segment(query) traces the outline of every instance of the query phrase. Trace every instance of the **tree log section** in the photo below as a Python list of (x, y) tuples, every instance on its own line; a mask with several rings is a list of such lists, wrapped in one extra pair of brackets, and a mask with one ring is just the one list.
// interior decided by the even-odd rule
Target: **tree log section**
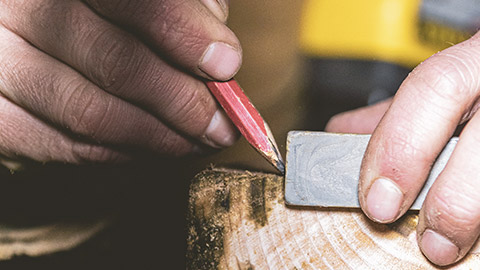
[[(284, 202), (284, 178), (277, 175), (220, 169), (209, 169), (198, 174), (191, 184), (188, 219), (187, 269), (436, 269), (421, 253), (417, 245), (415, 228), (417, 224), (417, 212), (411, 212), (395, 223), (388, 225), (376, 224), (367, 219), (359, 209), (325, 209), (309, 207), (287, 207)], [(478, 243), (461, 262), (453, 266), (452, 269), (479, 269), (480, 263)]]

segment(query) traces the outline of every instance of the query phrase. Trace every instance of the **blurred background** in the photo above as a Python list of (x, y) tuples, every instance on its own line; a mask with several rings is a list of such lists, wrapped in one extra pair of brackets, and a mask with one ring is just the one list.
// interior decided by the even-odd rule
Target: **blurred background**
[[(291, 130), (322, 130), (330, 117), (337, 113), (371, 104), (392, 96), (411, 69), (434, 53), (467, 38), (478, 30), (480, 15), (480, 1), (476, 0), (334, 0), (284, 0), (230, 1), (230, 15), (228, 24), (237, 35), (243, 46), (243, 66), (236, 78), (271, 128), (284, 157), (287, 133)], [(0, 266), (18, 268), (43, 266), (51, 268), (96, 268), (104, 267), (154, 269), (162, 268), (185, 269), (186, 226), (185, 217), (188, 201), (188, 186), (195, 174), (210, 166), (269, 172), (276, 171), (241, 138), (233, 147), (207, 156), (176, 160), (147, 157), (143, 160), (119, 167), (73, 167), (62, 165), (47, 165), (29, 164), (25, 170), (11, 174), (6, 168), (0, 171), (0, 257)]]
[[(475, 33), (480, 25), (480, 0), (453, 0), (370, 0), (366, 1), (344, 0), (337, 1), (321, 0), (306, 0), (302, 1), (244, 1), (232, 1), (229, 24), (241, 41), (244, 49), (244, 64), (237, 76), (238, 81), (269, 124), (284, 154), (287, 132), (294, 129), (311, 130), (323, 130), (329, 119), (335, 114), (375, 103), (393, 96), (404, 79), (415, 66), (433, 54), (466, 39)], [(246, 141), (242, 140), (232, 148), (207, 158), (214, 164), (222, 164), (240, 168), (276, 172), (249, 148)], [(199, 163), (204, 166), (204, 159)]]

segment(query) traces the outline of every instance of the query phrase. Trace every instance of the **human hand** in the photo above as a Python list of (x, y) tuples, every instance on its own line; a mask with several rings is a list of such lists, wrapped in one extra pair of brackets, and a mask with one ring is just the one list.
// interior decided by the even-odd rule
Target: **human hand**
[(328, 122), (325, 128), (325, 130), (329, 132), (346, 133), (369, 134), (373, 132), (392, 102), (392, 97), (369, 106), (363, 107), (349, 111), (338, 114), (332, 117)]
[(0, 3), (0, 154), (10, 158), (27, 157), (41, 162), (56, 161), (72, 163), (91, 162), (110, 162), (128, 159), (139, 150), (153, 151), (157, 154), (179, 156), (200, 150), (203, 144), (218, 148), (233, 144), (237, 136), (236, 130), (220, 109), (200, 78), (227, 80), (237, 72), (241, 64), (241, 49), (237, 38), (225, 24), (228, 12), (227, 1), (201, 0), (151, 0), (147, 1), (125, 0), (39, 0), (33, 1), (7, 0)]
[[(359, 198), (362, 209), (369, 218), (379, 223), (389, 223), (395, 221), (405, 213), (413, 202), (426, 179), (433, 163), (458, 126), (468, 121), (459, 137), (459, 141), (448, 163), (431, 188), (419, 214), (419, 223), (417, 227), (417, 238), (420, 249), (430, 261), (438, 265), (449, 265), (463, 258), (475, 242), (480, 234), (480, 184), (478, 180), (480, 173), (480, 116), (476, 113), (479, 107), (480, 85), (480, 32), (470, 39), (436, 54), (418, 66), (402, 84), (387, 111), (373, 133), (362, 164), (359, 186)], [(348, 128), (345, 119), (339, 117), (329, 125), (332, 132), (342, 123), (344, 132)], [(365, 116), (369, 111), (374, 115), (380, 115), (364, 109)]]

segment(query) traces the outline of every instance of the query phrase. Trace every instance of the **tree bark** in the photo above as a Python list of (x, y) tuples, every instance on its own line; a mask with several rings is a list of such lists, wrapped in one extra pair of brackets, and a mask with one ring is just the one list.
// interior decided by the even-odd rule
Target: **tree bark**
[[(422, 254), (417, 246), (415, 229), (418, 218), (416, 212), (410, 212), (400, 220), (390, 225), (376, 224), (367, 219), (359, 209), (325, 209), (310, 207), (290, 207), (285, 205), (283, 197), (284, 191), (283, 177), (277, 175), (220, 169), (209, 169), (198, 174), (191, 184), (188, 219), (187, 269), (419, 269), (436, 269)], [(453, 269), (478, 269), (480, 265), (479, 249), (477, 245), (461, 262), (453, 266)]]

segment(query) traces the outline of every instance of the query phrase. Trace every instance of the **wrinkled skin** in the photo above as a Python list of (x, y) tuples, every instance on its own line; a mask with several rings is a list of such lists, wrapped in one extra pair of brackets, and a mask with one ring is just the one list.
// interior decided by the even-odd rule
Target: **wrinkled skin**
[(478, 99), (480, 95), (480, 34), (478, 33), (470, 39), (436, 54), (415, 68), (402, 84), (394, 98), (372, 106), (341, 114), (332, 118), (327, 127), (327, 131), (373, 133), (362, 164), (359, 187), (359, 200), (364, 213), (372, 220), (382, 223), (390, 223), (401, 217), (412, 204), (428, 175), (430, 169), (436, 158), (455, 131), (459, 124), (466, 123), (460, 135), (459, 141), (446, 167), (430, 190), (419, 214), (419, 223), (417, 227), (418, 243), (421, 250), (430, 261), (438, 265), (449, 265), (463, 258), (478, 238), (480, 230), (480, 116), (477, 112), (479, 106)]
[(135, 153), (145, 151), (168, 156), (179, 156), (203, 151), (205, 146), (220, 148), (233, 144), (237, 137), (237, 132), (217, 104), (204, 84), (203, 79), (228, 80), (237, 72), (241, 64), (242, 54), (240, 45), (234, 34), (225, 24), (228, 12), (228, 2), (211, 0), (148, 0), (144, 1), (124, 0), (5, 0), (0, 3), (0, 155), (11, 159), (27, 158), (42, 162), (56, 161), (70, 163), (101, 162), (117, 162), (131, 159)]

